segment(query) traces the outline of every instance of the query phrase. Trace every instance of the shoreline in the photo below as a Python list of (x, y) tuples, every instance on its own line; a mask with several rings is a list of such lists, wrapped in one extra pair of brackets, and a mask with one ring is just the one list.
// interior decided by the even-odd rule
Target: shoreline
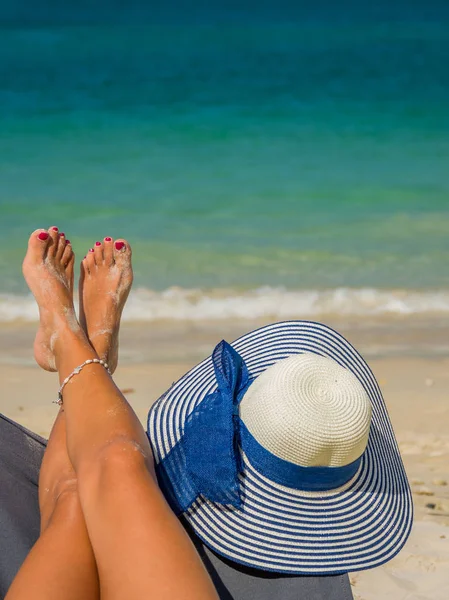
[[(245, 333), (274, 322), (274, 319), (243, 319), (188, 321), (167, 320), (122, 322), (120, 338), (121, 351), (120, 356), (120, 364), (127, 365), (146, 363), (170, 363), (176, 361), (199, 362), (211, 353), (214, 346), (223, 339), (232, 342)], [(391, 317), (349, 317), (333, 315), (319, 320), (344, 335), (368, 361), (374, 358), (399, 357), (443, 358), (449, 355), (449, 318), (435, 317), (420, 318), (415, 316)], [(14, 321), (10, 323), (0, 323), (0, 365), (30, 366), (34, 365), (32, 347), (37, 328), (37, 322)]]

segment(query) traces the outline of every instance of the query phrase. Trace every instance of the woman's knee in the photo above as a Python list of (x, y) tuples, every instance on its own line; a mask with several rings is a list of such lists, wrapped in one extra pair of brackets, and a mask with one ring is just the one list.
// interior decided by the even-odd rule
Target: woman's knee
[(44, 531), (50, 524), (56, 520), (61, 520), (68, 525), (80, 521), (83, 517), (78, 490), (78, 482), (76, 478), (62, 478), (54, 484), (53, 489), (47, 489), (40, 491), (41, 531)]
[(113, 486), (118, 480), (123, 481), (124, 479), (138, 477), (146, 474), (153, 469), (153, 460), (150, 448), (144, 447), (134, 440), (124, 436), (117, 436), (96, 452), (95, 458), (88, 463), (79, 466), (78, 475), (80, 490), (95, 487), (99, 485), (103, 487)]

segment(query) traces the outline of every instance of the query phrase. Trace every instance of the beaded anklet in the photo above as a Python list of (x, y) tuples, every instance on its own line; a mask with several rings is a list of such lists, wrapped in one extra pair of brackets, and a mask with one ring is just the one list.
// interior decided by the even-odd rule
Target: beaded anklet
[(112, 375), (108, 367), (108, 365), (105, 361), (98, 359), (89, 359), (79, 366), (74, 369), (74, 370), (62, 383), (58, 393), (58, 399), (53, 401), (53, 403), (57, 404), (62, 407), (63, 401), (62, 392), (67, 384), (74, 376), (79, 374), (86, 365), (93, 364), (99, 364), (105, 368), (110, 375)]

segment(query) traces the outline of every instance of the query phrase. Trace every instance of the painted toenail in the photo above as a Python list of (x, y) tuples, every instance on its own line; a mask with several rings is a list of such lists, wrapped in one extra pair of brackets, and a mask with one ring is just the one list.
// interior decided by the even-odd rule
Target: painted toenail
[(52, 230), (56, 232), (60, 231), (59, 230), (58, 227), (54, 226), (56, 227), (52, 227)]
[(70, 244), (70, 240), (67, 239), (66, 241), (66, 245)]
[(101, 242), (97, 241), (95, 244), (95, 246), (99, 247), (100, 245), (101, 247)]
[(38, 238), (42, 241), (46, 241), (48, 239), (49, 235), (47, 232), (41, 232), (38, 234)]
[(106, 237), (105, 240), (107, 242), (111, 242), (112, 240), (112, 238), (110, 237)]
[(61, 236), (59, 237), (64, 237), (65, 235), (64, 231), (63, 233), (62, 231), (59, 235)]
[(119, 251), (124, 249), (125, 247), (125, 243), (119, 241), (115, 243), (115, 249)]
[(92, 248), (90, 249), (89, 250), (90, 253), (94, 252), (94, 249)]

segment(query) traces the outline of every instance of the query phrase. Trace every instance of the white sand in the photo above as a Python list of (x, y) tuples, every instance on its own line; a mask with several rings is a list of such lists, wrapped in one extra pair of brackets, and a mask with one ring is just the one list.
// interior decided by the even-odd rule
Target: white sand
[[(350, 574), (355, 597), (359, 600), (442, 600), (449, 597), (449, 360), (436, 358), (391, 357), (369, 361), (382, 388), (396, 433), (412, 487), (415, 507), (415, 523), (409, 540), (398, 556), (384, 566), (365, 572)], [(123, 349), (124, 365), (117, 373), (116, 379), (144, 424), (149, 407), (158, 396), (212, 348), (212, 341), (200, 331), (187, 329), (175, 344), (169, 333), (155, 342), (147, 352), (138, 352), (133, 335)], [(2, 340), (0, 356), (0, 411), (46, 437), (56, 413), (56, 406), (51, 404), (57, 392), (57, 378), (32, 366), (31, 333), (10, 328), (0, 333)], [(139, 345), (149, 345), (147, 332), (139, 331)], [(145, 359), (139, 364), (130, 364), (137, 356)], [(221, 331), (215, 336), (214, 341), (227, 337)], [(156, 357), (166, 362), (155, 362)]]
[(355, 600), (447, 600), (449, 593), (449, 532), (448, 527), (434, 522), (416, 521), (407, 544), (397, 557), (384, 566), (376, 569), (351, 575)]

